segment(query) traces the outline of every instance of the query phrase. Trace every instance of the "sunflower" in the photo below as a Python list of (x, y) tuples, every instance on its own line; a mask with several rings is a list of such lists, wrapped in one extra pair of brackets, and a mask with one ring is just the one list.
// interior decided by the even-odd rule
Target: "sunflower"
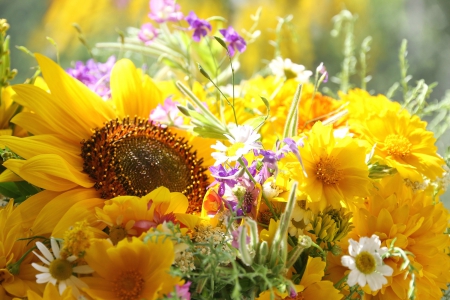
[(366, 140), (372, 145), (376, 145), (375, 155), (380, 157), (387, 165), (397, 169), (403, 178), (413, 181), (422, 182), (424, 176), (432, 180), (442, 175), (444, 171), (442, 166), (445, 164), (443, 159), (437, 153), (436, 141), (432, 132), (426, 130), (426, 122), (422, 121), (416, 116), (411, 116), (406, 113), (397, 113), (393, 111), (388, 111), (379, 115), (373, 115), (367, 119), (360, 129), (362, 133), (361, 138)]
[[(31, 110), (17, 115), (12, 121), (34, 135), (24, 138), (2, 136), (0, 142), (25, 159), (11, 159), (5, 162), (4, 166), (32, 184), (57, 194), (70, 193), (73, 199), (83, 200), (78, 194), (89, 194), (88, 198), (107, 199), (122, 195), (142, 196), (159, 186), (165, 186), (172, 191), (184, 193), (190, 202), (188, 212), (199, 212), (208, 181), (202, 162), (190, 144), (185, 139), (177, 137), (171, 130), (155, 125), (147, 120), (151, 109), (163, 101), (162, 94), (151, 79), (137, 70), (131, 61), (125, 59), (117, 62), (112, 71), (111, 78), (112, 102), (115, 108), (66, 73), (56, 63), (41, 55), (35, 54), (39, 63), (50, 93), (31, 85), (17, 85), (13, 87), (18, 96), (17, 102)], [(196, 147), (208, 151), (209, 143), (201, 139), (195, 139)], [(57, 209), (59, 217), (71, 206)]]
[(368, 176), (369, 174), (368, 168), (365, 162), (366, 148), (360, 145), (358, 141), (348, 136), (341, 138), (334, 137), (331, 125), (324, 126), (321, 122), (317, 122), (313, 126), (310, 132), (306, 134), (304, 141), (304, 147), (299, 148), (300, 154), (302, 158), (304, 166), (304, 173), (299, 162), (289, 156), (286, 157), (286, 161), (291, 158), (292, 162), (286, 163), (285, 167), (292, 176), (292, 178), (300, 183), (300, 191), (308, 196), (308, 202), (306, 207), (311, 207), (315, 213), (323, 210), (329, 205), (338, 210), (341, 206), (341, 201), (352, 203), (354, 196), (366, 196), (371, 182)]
[(95, 299), (119, 299), (123, 300), (142, 299), (155, 299), (165, 294), (172, 292), (175, 286), (181, 284), (180, 278), (172, 277), (168, 272), (174, 260), (174, 251), (172, 242), (168, 239), (161, 238), (150, 240), (147, 244), (134, 236), (131, 240), (125, 239), (120, 241), (116, 247), (108, 240), (98, 240), (94, 241), (86, 253), (85, 259), (89, 265), (95, 270), (93, 277), (85, 277), (81, 279), (88, 284), (89, 288), (84, 290), (88, 295)]

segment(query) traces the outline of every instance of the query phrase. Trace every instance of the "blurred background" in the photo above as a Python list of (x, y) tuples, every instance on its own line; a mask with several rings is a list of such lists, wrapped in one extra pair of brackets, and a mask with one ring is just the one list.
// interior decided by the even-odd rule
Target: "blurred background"
[[(368, 59), (368, 74), (373, 77), (366, 87), (372, 93), (386, 93), (393, 83), (400, 80), (398, 52), (403, 39), (408, 39), (409, 72), (412, 76), (411, 85), (423, 78), (427, 84), (439, 82), (429, 100), (442, 99), (450, 85), (450, 0), (248, 0), (224, 0), (220, 1), (202, 0), (191, 1), (179, 0), (182, 12), (186, 15), (193, 9), (201, 19), (216, 15), (224, 16), (238, 32), (243, 28), (248, 29), (254, 24), (250, 17), (261, 6), (262, 12), (259, 27), (261, 35), (241, 57), (242, 66), (238, 78), (247, 78), (274, 58), (275, 48), (267, 42), (276, 38), (275, 30), (278, 16), (284, 18), (291, 14), (294, 19), (281, 30), (280, 48), (282, 56), (313, 70), (323, 61), (331, 77), (339, 72), (343, 58), (343, 36), (335, 38), (330, 35), (333, 26), (332, 17), (345, 8), (358, 17), (355, 26), (355, 47), (357, 56), (362, 42), (367, 35), (373, 37)], [(39, 52), (53, 58), (57, 57), (55, 47), (45, 37), (50, 37), (56, 42), (62, 67), (67, 68), (76, 60), (84, 61), (90, 58), (85, 46), (79, 41), (77, 32), (71, 24), (78, 23), (87, 42), (92, 48), (96, 42), (117, 41), (119, 31), (125, 32), (128, 26), (139, 27), (148, 20), (149, 9), (148, 0), (102, 0), (90, 1), (68, 0), (0, 0), (0, 18), (6, 18), (10, 26), (12, 60), (11, 65), (20, 72), (12, 83), (20, 83), (35, 72), (29, 67), (37, 64), (33, 59), (13, 46), (24, 46), (32, 52)], [(450, 134), (448, 133), (437, 143), (442, 155), (450, 143)], [(329, 82), (326, 86), (336, 92), (339, 85)], [(443, 197), (450, 208), (450, 196), (448, 191)], [(359, 79), (355, 76), (353, 82), (359, 86)], [(393, 98), (401, 98), (399, 92)]]

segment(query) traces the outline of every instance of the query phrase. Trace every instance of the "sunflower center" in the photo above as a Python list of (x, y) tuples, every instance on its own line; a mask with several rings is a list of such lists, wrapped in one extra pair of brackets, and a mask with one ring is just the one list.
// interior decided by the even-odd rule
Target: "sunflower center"
[(386, 137), (385, 142), (386, 148), (389, 155), (397, 157), (404, 158), (408, 156), (411, 152), (411, 147), (412, 145), (408, 139), (401, 135), (391, 134)]
[(227, 156), (232, 157), (232, 156), (236, 156), (237, 151), (245, 146), (245, 144), (241, 142), (238, 142), (228, 147), (227, 152)]
[(337, 184), (342, 178), (342, 170), (338, 169), (339, 165), (333, 157), (327, 157), (323, 158), (323, 156), (316, 165), (316, 178), (324, 183), (329, 185), (333, 184)]
[(72, 275), (72, 271), (73, 269), (72, 264), (66, 260), (64, 260), (59, 258), (52, 261), (49, 266), (49, 272), (53, 278), (57, 279), (58, 281), (62, 281), (67, 279)]
[(143, 289), (145, 281), (141, 274), (133, 269), (129, 271), (125, 271), (120, 274), (113, 282), (113, 291), (117, 298), (123, 300), (131, 300), (140, 299), (140, 295)]
[(205, 169), (201, 166), (202, 160), (197, 159), (195, 152), (191, 151), (191, 146), (181, 138), (177, 138), (170, 130), (152, 124), (145, 120), (136, 118), (132, 120), (126, 118), (121, 121), (117, 119), (106, 123), (101, 129), (97, 129), (90, 139), (82, 142), (82, 151), (81, 155), (84, 160), (83, 170), (96, 182), (94, 186), (99, 191), (102, 198), (109, 199), (118, 196), (125, 195), (142, 196), (161, 186), (167, 187), (171, 192), (180, 192), (186, 195), (190, 203), (188, 212), (201, 211), (201, 202), (208, 185)]
[(116, 226), (112, 226), (109, 231), (109, 237), (114, 245), (117, 245), (119, 241), (123, 240), (128, 235), (127, 230), (123, 227), (119, 225), (114, 225)]
[(366, 251), (361, 251), (355, 258), (355, 263), (357, 268), (361, 273), (365, 274), (369, 274), (373, 273), (376, 269), (376, 262), (374, 256), (370, 253)]

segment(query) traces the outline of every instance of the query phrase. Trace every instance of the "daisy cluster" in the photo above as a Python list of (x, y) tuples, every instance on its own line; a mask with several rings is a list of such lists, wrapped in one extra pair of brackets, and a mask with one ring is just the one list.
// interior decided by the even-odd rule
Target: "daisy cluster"
[[(121, 43), (102, 43), (97, 45), (98, 52), (107, 47), (124, 50), (127, 57), (144, 54), (157, 59), (152, 66), (139, 65), (117, 52), (104, 64), (93, 61), (75, 63), (75, 68), (64, 69), (47, 56), (35, 54), (40, 71), (25, 84), (9, 85), (14, 73), (10, 71), (6, 21), (0, 21), (1, 42), (0, 49), (1, 118), (0, 152), (3, 161), (0, 183), (3, 204), (0, 210), (0, 299), (351, 299), (441, 299), (450, 281), (450, 268), (448, 224), (450, 214), (440, 199), (449, 182), (448, 160), (437, 153), (436, 140), (445, 130), (436, 118), (427, 124), (422, 118), (438, 110), (446, 112), (444, 106), (427, 102), (428, 91), (425, 85), (411, 87), (405, 82), (403, 103), (392, 101), (393, 95), (371, 94), (363, 88), (350, 87), (344, 71), (339, 79), (342, 84), (336, 94), (323, 94), (320, 89), (330, 76), (322, 63), (312, 72), (288, 58), (276, 57), (255, 75), (238, 83), (234, 81), (240, 55), (259, 34), (254, 28), (240, 34), (221, 18), (200, 19), (192, 10), (186, 17), (174, 0), (150, 0), (149, 22), (128, 30)], [(251, 18), (257, 23), (260, 11)], [(400, 56), (405, 56), (406, 48), (401, 48)]]

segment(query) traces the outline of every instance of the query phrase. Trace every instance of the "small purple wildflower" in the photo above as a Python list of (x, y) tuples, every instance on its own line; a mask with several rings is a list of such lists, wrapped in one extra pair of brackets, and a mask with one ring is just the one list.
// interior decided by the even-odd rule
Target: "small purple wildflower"
[(165, 98), (164, 105), (159, 104), (155, 109), (151, 111), (150, 116), (150, 120), (153, 121), (159, 122), (159, 123), (171, 126), (171, 125), (175, 125), (179, 126), (183, 124), (183, 117), (180, 116), (180, 113), (177, 107), (179, 103), (175, 101), (172, 101), (171, 97)]
[(249, 215), (249, 213), (252, 218), (256, 218), (256, 213), (255, 209), (258, 203), (260, 197), (261, 189), (259, 183), (258, 186), (250, 180), (246, 178), (242, 177), (238, 179), (238, 183), (232, 188), (228, 186), (225, 187), (225, 192), (224, 197), (225, 203), (229, 209), (235, 211), (237, 216), (241, 217), (245, 215)]
[(325, 84), (328, 80), (328, 73), (322, 61), (318, 67), (317, 67), (316, 71), (325, 76), (325, 79), (324, 77), (323, 81)]
[(116, 61), (115, 56), (110, 56), (105, 63), (99, 63), (94, 61), (93, 59), (89, 59), (85, 64), (81, 61), (77, 61), (74, 68), (70, 68), (66, 70), (68, 74), (77, 79), (87, 86), (90, 89), (96, 93), (105, 100), (109, 100), (111, 96), (110, 83), (110, 74), (113, 67)]
[[(239, 249), (240, 244), (239, 243), (239, 237), (242, 231), (247, 229), (243, 226), (239, 226), (237, 229), (231, 232), (233, 239), (232, 243), (232, 247)], [(251, 236), (246, 235), (246, 244), (249, 244), (251, 240), (250, 237)]]
[(158, 32), (156, 28), (150, 23), (146, 23), (142, 25), (140, 30), (138, 34), (138, 38), (147, 45), (151, 44), (152, 41), (158, 36)]
[(305, 177), (308, 177), (305, 170), (298, 148), (304, 146), (303, 139), (299, 139), (296, 143), (293, 139), (289, 138), (286, 138), (283, 140), (286, 145), (280, 150), (285, 153), (292, 152), (296, 157), (298, 161), (299, 161), (304, 173)]
[(209, 171), (210, 170), (212, 175), (215, 179), (215, 180), (210, 186), (210, 187), (216, 185), (214, 184), (219, 183), (218, 195), (222, 197), (224, 195), (225, 189), (225, 185), (227, 185), (232, 188), (236, 185), (237, 181), (237, 177), (236, 173), (240, 170), (237, 168), (233, 168), (229, 170), (227, 170), (221, 165), (216, 166), (218, 167), (213, 166), (209, 167)]
[(189, 290), (191, 283), (190, 281), (189, 281), (184, 284), (180, 286), (178, 285), (176, 286), (175, 295), (172, 293), (169, 294), (169, 297), (177, 297), (177, 299), (184, 300), (189, 300), (191, 299), (191, 295), (189, 291)]
[(218, 31), (224, 36), (226, 42), (229, 43), (228, 47), (228, 51), (231, 57), (235, 55), (235, 49), (242, 53), (246, 50), (246, 43), (244, 39), (230, 26), (226, 29), (222, 29)]
[(201, 38), (207, 35), (209, 29), (210, 32), (212, 29), (211, 24), (205, 20), (199, 19), (196, 14), (192, 11), (191, 11), (187, 17), (185, 19), (188, 23), (190, 25), (189, 30), (194, 30), (193, 37), (194, 42), (199, 42)]
[(180, 5), (175, 2), (177, 1), (171, 0), (150, 0), (149, 4), (150, 8), (149, 18), (158, 23), (163, 23), (167, 21), (171, 22), (175, 22), (179, 21), (183, 19), (183, 15), (180, 9)]

